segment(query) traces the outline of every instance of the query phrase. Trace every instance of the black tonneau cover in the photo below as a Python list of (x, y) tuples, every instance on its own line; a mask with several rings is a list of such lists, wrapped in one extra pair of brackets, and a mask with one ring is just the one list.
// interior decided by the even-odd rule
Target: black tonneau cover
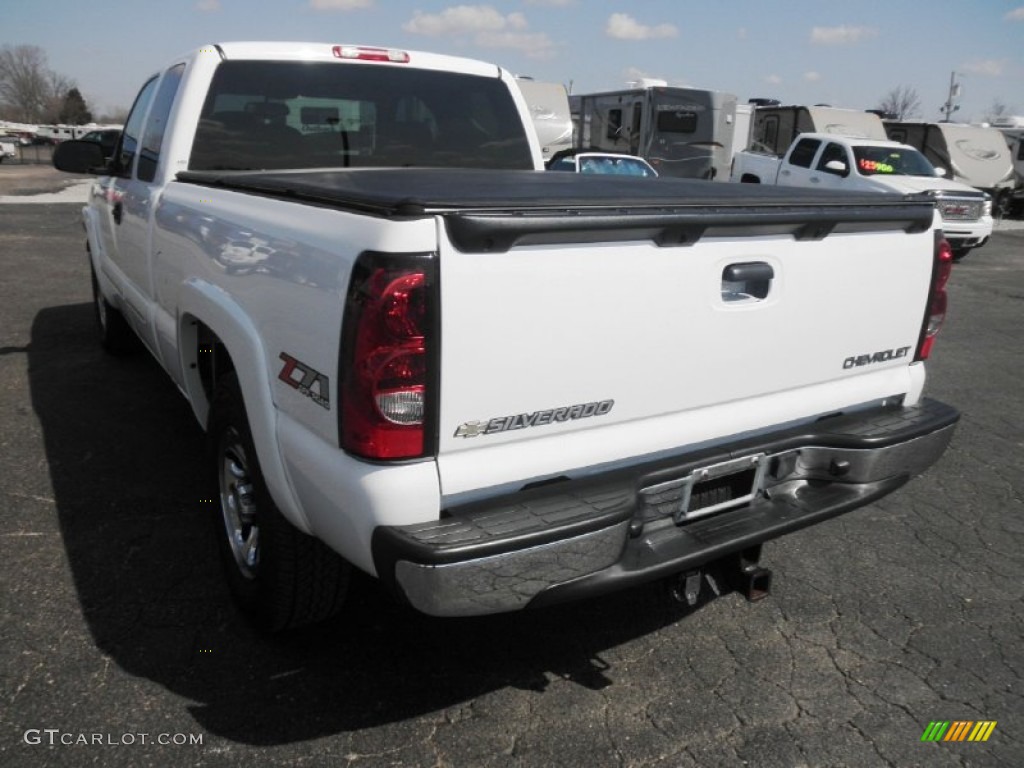
[(689, 245), (706, 236), (756, 236), (786, 233), (800, 239), (820, 239), (833, 232), (880, 230), (926, 231), (932, 224), (934, 203), (928, 196), (840, 192), (669, 178), (641, 178), (545, 171), (495, 171), (460, 169), (397, 168), (381, 169), (215, 172), (182, 171), (177, 177), (181, 182), (228, 189), (393, 218), (443, 215), (452, 242), (463, 251), (503, 251), (515, 245), (560, 242), (597, 242), (649, 239), (662, 246)]

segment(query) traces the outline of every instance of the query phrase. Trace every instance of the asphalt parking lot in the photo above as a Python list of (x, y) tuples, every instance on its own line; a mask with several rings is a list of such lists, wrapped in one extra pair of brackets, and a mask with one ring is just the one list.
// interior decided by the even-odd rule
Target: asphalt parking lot
[[(327, 625), (275, 640), (257, 636), (235, 614), (220, 578), (201, 482), (203, 436), (174, 387), (149, 358), (110, 359), (96, 345), (77, 205), (0, 206), (0, 763), (4, 766), (559, 766), (780, 766), (1024, 766), (1024, 269), (1024, 230), (1001, 231), (953, 271), (950, 315), (930, 364), (929, 394), (958, 406), (964, 415), (949, 452), (926, 475), (879, 503), (766, 546), (764, 562), (775, 571), (773, 595), (755, 604), (729, 594), (689, 612), (670, 602), (658, 586), (556, 609), (482, 619), (435, 620), (407, 611), (362, 582), (346, 615)], [(921, 741), (931, 721), (996, 721), (985, 743)]]

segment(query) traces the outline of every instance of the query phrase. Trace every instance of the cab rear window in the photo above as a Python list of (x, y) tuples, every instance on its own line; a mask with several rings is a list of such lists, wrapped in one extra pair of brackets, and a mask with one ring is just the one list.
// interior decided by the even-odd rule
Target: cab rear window
[(376, 64), (233, 61), (222, 62), (214, 76), (195, 137), (189, 165), (191, 170), (240, 170), (306, 168), (422, 167), (459, 167), (505, 169), (533, 169), (533, 163), (524, 127), (507, 86), (500, 79)]

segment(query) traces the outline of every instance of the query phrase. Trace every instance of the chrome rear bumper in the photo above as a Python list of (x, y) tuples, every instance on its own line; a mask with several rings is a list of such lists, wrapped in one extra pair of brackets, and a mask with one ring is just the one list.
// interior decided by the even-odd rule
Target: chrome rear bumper
[[(566, 481), (451, 510), (437, 523), (376, 529), (372, 543), (378, 574), (420, 611), (441, 617), (502, 612), (598, 594), (691, 569), (876, 501), (935, 463), (949, 444), (959, 415), (956, 410), (932, 399), (913, 407), (887, 406), (863, 411), (630, 468), (579, 481)], [(702, 476), (702, 468), (732, 467), (748, 456), (764, 468), (754, 476), (753, 499), (745, 485), (737, 494), (737, 506), (722, 501), (729, 478), (712, 480), (706, 492), (713, 502), (703, 508), (680, 509), (692, 503), (693, 483), (684, 480)], [(734, 473), (740, 486), (750, 478)]]

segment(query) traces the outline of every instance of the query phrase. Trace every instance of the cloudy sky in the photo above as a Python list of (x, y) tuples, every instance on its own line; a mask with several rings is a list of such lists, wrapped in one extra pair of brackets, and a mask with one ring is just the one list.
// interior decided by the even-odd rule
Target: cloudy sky
[(787, 103), (824, 103), (854, 108), (873, 108), (898, 85), (915, 88), (921, 100), (920, 118), (937, 119), (954, 71), (961, 88), (959, 119), (980, 120), (997, 100), (1016, 114), (1024, 114), (1024, 0), (717, 0), (616, 0), (516, 0), (473, 3), (379, 0), (5, 0), (0, 17), (0, 45), (36, 44), (47, 52), (51, 68), (76, 80), (88, 100), (101, 111), (128, 106), (146, 76), (183, 51), (208, 43), (229, 40), (293, 40), (367, 44), (453, 54), (488, 60), (539, 80), (560, 82), (578, 92), (616, 89), (645, 76), (674, 84), (727, 91), (741, 98), (772, 97)]

